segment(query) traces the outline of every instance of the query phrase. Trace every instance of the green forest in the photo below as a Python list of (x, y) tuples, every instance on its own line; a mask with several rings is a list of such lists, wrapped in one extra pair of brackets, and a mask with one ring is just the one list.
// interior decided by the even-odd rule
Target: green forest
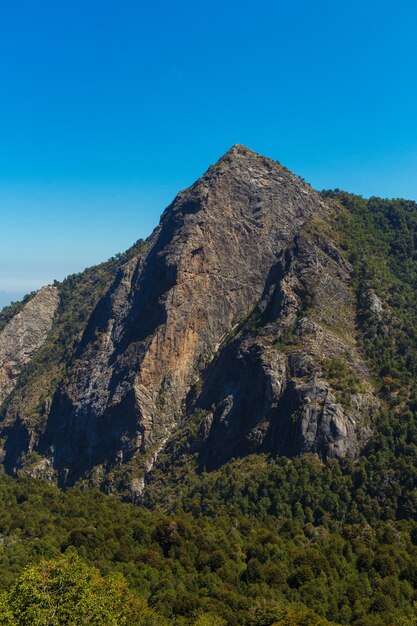
[[(417, 217), (417, 204), (403, 200), (366, 199), (338, 191), (324, 191), (322, 195), (337, 207), (334, 233), (352, 268), (352, 288), (356, 299), (358, 340), (369, 360), (382, 403), (371, 438), (358, 459), (322, 462), (312, 454), (291, 459), (258, 454), (232, 461), (212, 472), (196, 473), (192, 466), (174, 470), (164, 489), (153, 489), (140, 507), (93, 490), (70, 489), (64, 492), (44, 482), (0, 475), (0, 623), (9, 626), (74, 624), (120, 625), (273, 626), (323, 626), (327, 624), (362, 626), (409, 626), (417, 624)], [(329, 374), (347, 387), (357, 384), (339, 362), (328, 363)], [(370, 314), (370, 298), (375, 296), (384, 304), (378, 316)], [(62, 340), (63, 352), (71, 336), (71, 320)]]

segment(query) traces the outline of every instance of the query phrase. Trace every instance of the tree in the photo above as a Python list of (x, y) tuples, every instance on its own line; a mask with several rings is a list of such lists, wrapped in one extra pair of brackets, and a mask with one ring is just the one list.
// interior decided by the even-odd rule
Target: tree
[(300, 610), (289, 610), (285, 617), (281, 620), (272, 626), (330, 626), (330, 622), (308, 609), (302, 609)]
[(0, 626), (86, 626), (151, 626), (162, 623), (145, 601), (131, 592), (125, 580), (120, 576), (109, 576), (103, 577), (97, 569), (89, 566), (81, 560), (75, 551), (70, 551), (54, 560), (48, 561), (44, 560), (34, 566), (27, 567), (12, 588), (0, 596)]
[(200, 616), (197, 619), (194, 623), (194, 626), (225, 626), (226, 622), (223, 618), (215, 614), (208, 613)]
[(415, 602), (413, 606), (413, 611), (411, 615), (410, 616), (401, 618), (398, 622), (398, 626), (417, 626), (417, 603)]
[(286, 608), (281, 603), (262, 598), (257, 600), (248, 612), (248, 622), (249, 626), (270, 626), (284, 617), (286, 613)]

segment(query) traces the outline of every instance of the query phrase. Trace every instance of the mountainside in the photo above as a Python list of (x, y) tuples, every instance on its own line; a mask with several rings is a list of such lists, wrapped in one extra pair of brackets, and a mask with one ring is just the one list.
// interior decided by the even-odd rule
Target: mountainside
[[(338, 190), (318, 193), (279, 164), (236, 145), (193, 186), (179, 194), (166, 210), (152, 236), (106, 262), (31, 295), (0, 312), (1, 431), (2, 461), (7, 472), (19, 480), (0, 474), (0, 588), (9, 587), (24, 566), (44, 556), (53, 557), (71, 547), (104, 574), (122, 572), (133, 589), (150, 604), (140, 624), (187, 626), (323, 626), (332, 623), (360, 626), (413, 626), (417, 619), (417, 203), (404, 200), (365, 199)], [(118, 497), (99, 494), (92, 485)]]
[[(286, 168), (241, 146), (235, 146), (190, 188), (179, 194), (163, 214), (160, 224), (140, 251), (120, 266), (110, 287), (99, 300), (65, 362), (65, 372), (51, 394), (43, 398), (42, 410), (34, 417), (24, 386), (18, 397), (12, 397), (6, 409), (2, 433), (6, 468), (13, 473), (19, 470), (69, 486), (81, 480), (119, 490), (120, 468), (129, 465), (130, 479), (122, 484), (137, 498), (143, 487), (143, 474), (151, 468), (157, 456), (179, 424), (197, 412), (204, 415), (193, 446), (199, 450), (201, 467), (214, 467), (232, 457), (262, 450), (288, 455), (311, 451), (323, 458), (355, 455), (371, 432), (372, 414), (377, 405), (371, 376), (356, 343), (354, 301), (349, 285), (351, 269), (330, 232), (336, 209)], [(331, 371), (342, 363), (353, 384), (344, 394), (333, 384)], [(2, 343), (30, 304), (3, 329), (0, 339)], [(11, 390), (5, 385), (3, 396)]]

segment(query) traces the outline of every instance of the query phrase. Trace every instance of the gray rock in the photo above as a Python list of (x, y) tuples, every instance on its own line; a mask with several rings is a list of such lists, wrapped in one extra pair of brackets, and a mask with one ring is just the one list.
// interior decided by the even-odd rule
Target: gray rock
[(383, 311), (383, 307), (382, 302), (376, 293), (371, 291), (369, 294), (369, 307), (371, 311), (372, 312), (379, 317), (381, 317)]
[[(354, 308), (349, 282), (351, 269), (335, 242), (314, 232), (332, 220), (333, 210), (310, 186), (279, 164), (238, 145), (234, 147), (190, 187), (180, 193), (166, 210), (143, 252), (123, 265), (111, 287), (95, 309), (54, 396), (43, 403), (42, 420), (36, 420), (24, 402), (24, 392), (6, 415), (2, 434), (9, 471), (22, 471), (67, 485), (77, 483), (98, 484), (112, 491), (119, 489), (116, 477), (125, 465), (138, 471), (130, 475), (134, 497), (144, 486), (143, 473), (153, 471), (160, 450), (168, 451), (181, 423), (199, 410), (206, 415), (195, 440), (186, 442), (186, 449), (198, 453), (201, 465), (213, 466), (235, 456), (262, 449), (291, 455), (313, 450), (323, 458), (357, 453), (374, 405), (370, 376), (356, 346)], [(368, 387), (347, 408), (340, 404), (330, 382), (322, 377), (322, 361), (326, 358), (344, 358)], [(42, 343), (56, 309), (50, 305), (36, 340), (30, 340), (31, 350)], [(31, 352), (23, 350), (20, 366)]]
[(29, 363), (36, 352), (43, 344), (50, 329), (59, 303), (59, 293), (56, 286), (46, 286), (38, 291), (33, 298), (26, 303), (21, 311), (14, 316), (0, 333), (0, 404), (4, 401), (14, 388), (18, 378), (25, 366)]

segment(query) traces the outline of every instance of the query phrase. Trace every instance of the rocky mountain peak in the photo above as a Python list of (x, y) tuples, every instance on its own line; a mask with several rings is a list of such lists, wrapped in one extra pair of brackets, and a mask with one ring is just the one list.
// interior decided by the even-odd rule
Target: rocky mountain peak
[(221, 156), (217, 162), (217, 164), (224, 163), (238, 162), (249, 161), (259, 161), (264, 163), (264, 164), (269, 162), (272, 165), (280, 165), (279, 162), (264, 156), (258, 153), (253, 150), (242, 144), (235, 144), (222, 156)]
[[(76, 350), (66, 365), (66, 375), (47, 401), (35, 427), (27, 417), (28, 407), (16, 404), (5, 423), (12, 433), (15, 419), (24, 434), (5, 436), (5, 451), (10, 472), (21, 468), (64, 485), (87, 480), (94, 484), (111, 484), (118, 467), (134, 467), (131, 489), (138, 492), (143, 486), (143, 472), (149, 472), (160, 450), (169, 445), (183, 421), (202, 411), (207, 416), (195, 444), (205, 466), (212, 466), (234, 455), (265, 448), (291, 454), (312, 450), (323, 456), (343, 456), (359, 448), (359, 432), (365, 432), (358, 409), (346, 410), (339, 404), (323, 372), (323, 360), (350, 353), (352, 367), (368, 377), (361, 359), (355, 357), (354, 322), (349, 313), (341, 316), (325, 303), (337, 301), (345, 312), (350, 310), (349, 269), (335, 243), (312, 234), (309, 224), (313, 221), (327, 223), (333, 210), (306, 182), (278, 163), (236, 144), (193, 185), (179, 194), (165, 212), (142, 252), (129, 260), (118, 273), (110, 289), (94, 309)], [(304, 348), (278, 347), (288, 329), (296, 330)], [(356, 407), (373, 405), (368, 392), (355, 397)], [(343, 323), (348, 330), (344, 341), (330, 329)], [(26, 460), (32, 450), (42, 458), (34, 468)], [(318, 302), (307, 315), (305, 302)]]
[(279, 165), (279, 163), (260, 154), (254, 151), (242, 144), (234, 144), (224, 155), (220, 157), (215, 166), (224, 165), (226, 167), (234, 163), (237, 164), (246, 162), (248, 164), (251, 160), (254, 164), (256, 161), (264, 163), (270, 162), (272, 164)]

